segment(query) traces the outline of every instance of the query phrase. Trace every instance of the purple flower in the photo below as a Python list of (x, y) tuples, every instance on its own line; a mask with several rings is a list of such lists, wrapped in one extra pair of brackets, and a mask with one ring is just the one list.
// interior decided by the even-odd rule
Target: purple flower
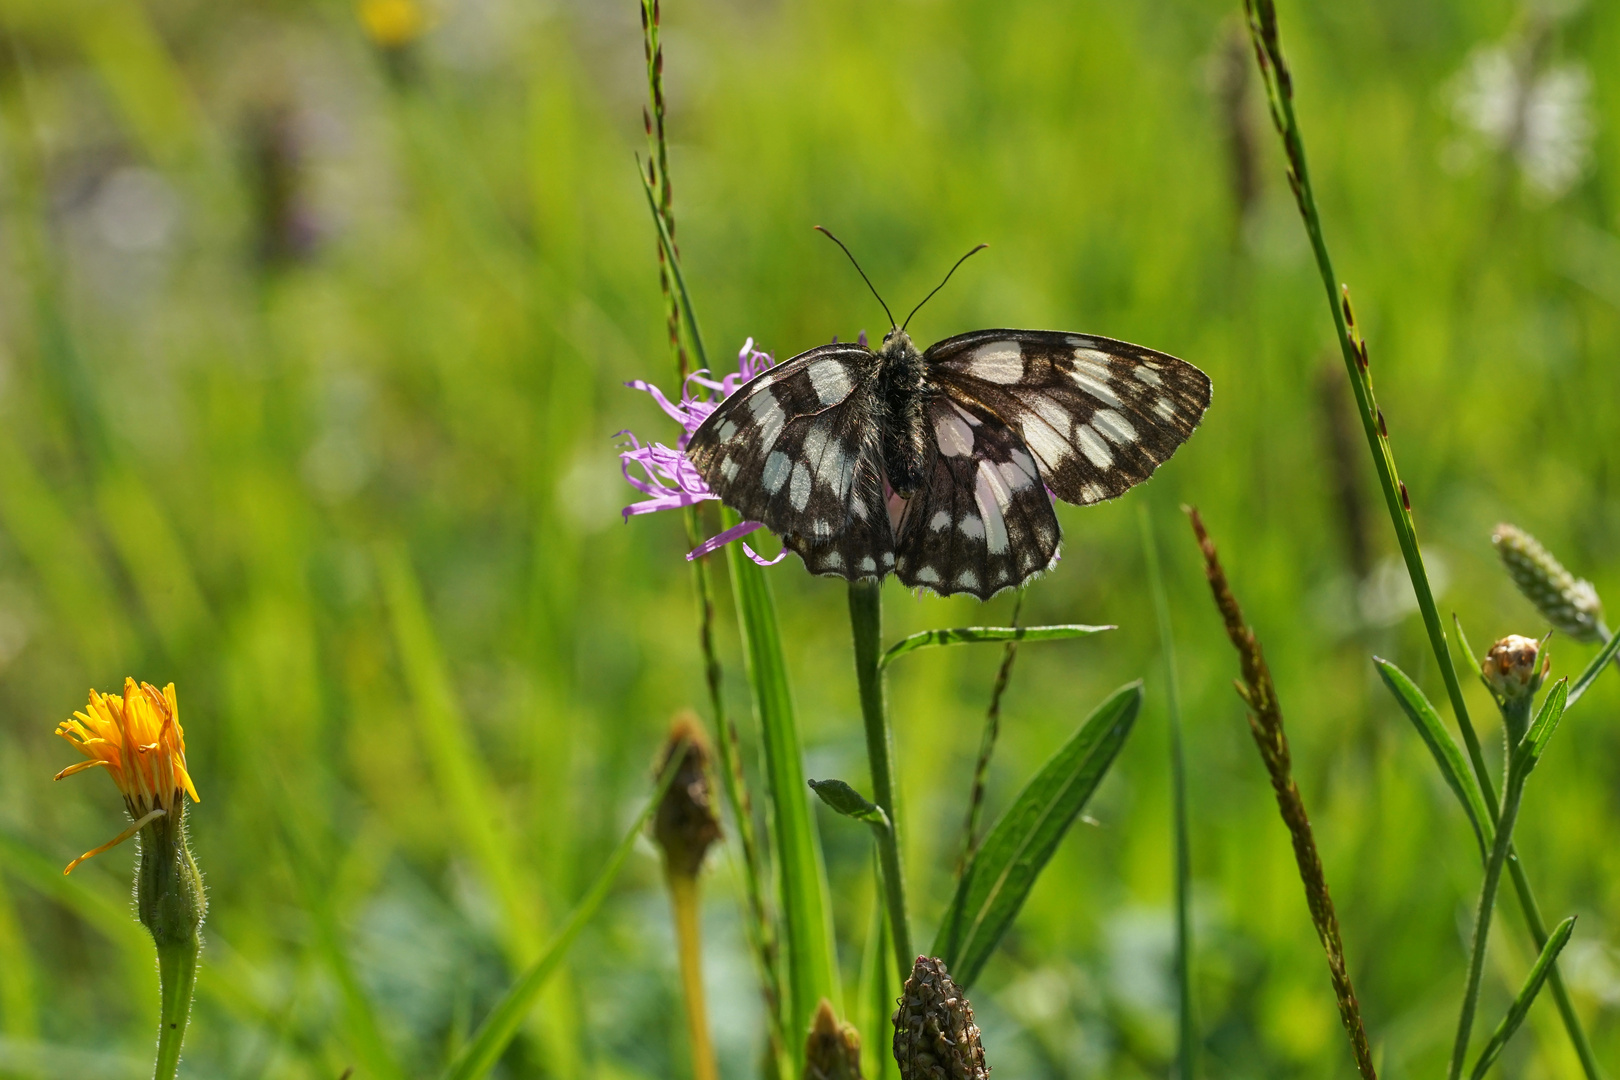
[[(714, 381), (705, 370), (692, 373), (684, 382), (679, 403), (672, 403), (658, 387), (638, 379), (625, 385), (649, 393), (664, 412), (682, 426), (682, 433), (673, 449), (661, 443), (642, 444), (631, 431), (622, 431), (618, 434), (629, 439), (629, 448), (620, 452), (621, 468), (626, 481), (646, 498), (626, 506), (622, 513), (626, 520), (635, 515), (691, 506), (703, 501), (717, 498), (685, 453), (691, 437), (723, 399), (774, 363), (772, 356), (754, 349), (752, 338), (748, 338), (738, 355), (738, 372)], [(760, 522), (745, 521), (705, 541), (686, 556), (689, 562), (764, 526)], [(764, 559), (744, 542), (744, 550), (758, 565), (771, 566), (786, 556), (786, 549), (774, 559)], [(693, 384), (709, 392), (706, 398), (694, 397)]]

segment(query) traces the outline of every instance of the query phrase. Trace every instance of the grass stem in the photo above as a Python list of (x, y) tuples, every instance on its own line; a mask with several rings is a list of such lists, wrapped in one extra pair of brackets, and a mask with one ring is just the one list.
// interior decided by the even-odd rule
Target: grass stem
[(874, 799), (888, 817), (887, 842), (879, 841), (886, 904), (900, 981), (909, 976), (914, 959), (905, 900), (903, 865), (900, 855), (900, 826), (898, 793), (894, 775), (894, 750), (892, 733), (887, 714), (883, 681), (879, 665), (882, 654), (881, 629), (881, 586), (877, 580), (863, 580), (850, 583), (848, 594), (857, 675)]
[(693, 1080), (718, 1080), (718, 1070), (708, 1024), (703, 980), (699, 884), (696, 876), (677, 873), (667, 874), (675, 925), (678, 959), (689, 1037)]
[[(989, 766), (999, 737), (1001, 704), (1017, 656), (1018, 638), (1012, 638), (1005, 643), (1002, 660), (994, 682), (974, 771), (967, 815), (964, 823), (962, 848), (956, 867), (956, 875), (959, 879), (978, 848), (978, 829), (982, 813)], [(1024, 593), (1019, 589), (1009, 624), (1010, 629), (1017, 629)]]
[[(1304, 143), (1294, 107), (1292, 78), (1280, 45), (1274, 0), (1244, 0), (1256, 57), (1265, 84), (1273, 123), (1282, 141), (1288, 164), (1288, 179), (1312, 247), (1370, 451), (1425, 628), (1472, 765), (1494, 815), (1497, 798), (1450, 654), (1416, 534), (1409, 493), (1399, 478), (1385, 420), (1374, 400), (1366, 343), (1355, 330), (1348, 289), (1340, 289), (1327, 248), (1307, 166)], [(1587, 1080), (1600, 1080), (1601, 1075), (1585, 1032), (1570, 1001), (1556, 965), (1549, 971), (1548, 982)], [(1547, 934), (1523, 867), (1516, 857), (1508, 859), (1510, 873), (1538, 950), (1546, 946)]]
[(1464, 1066), (1480, 991), (1491, 920), (1502, 872), (1511, 851), (1511, 835), (1517, 816), (1524, 784), (1523, 771), (1513, 764), (1513, 755), (1509, 755), (1509, 771), (1493, 844), (1486, 868), (1478, 904), (1468, 973), (1448, 1075), (1449, 1080), (1459, 1080)]

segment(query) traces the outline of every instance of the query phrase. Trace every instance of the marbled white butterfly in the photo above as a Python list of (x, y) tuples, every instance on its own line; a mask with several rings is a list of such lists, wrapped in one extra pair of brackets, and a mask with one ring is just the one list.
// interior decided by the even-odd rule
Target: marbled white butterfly
[(811, 572), (860, 580), (895, 573), (906, 586), (989, 598), (1001, 589), (1020, 585), (1055, 563), (1061, 536), (1051, 497), (1083, 506), (1116, 497), (1147, 478), (1191, 436), (1211, 400), (1211, 382), (1199, 368), (1166, 354), (1109, 338), (1051, 331), (981, 330), (945, 339), (920, 352), (891, 315), (891, 328), (876, 352), (860, 342), (815, 347), (763, 372), (731, 394), (692, 435), (687, 454), (724, 504), (775, 531)]

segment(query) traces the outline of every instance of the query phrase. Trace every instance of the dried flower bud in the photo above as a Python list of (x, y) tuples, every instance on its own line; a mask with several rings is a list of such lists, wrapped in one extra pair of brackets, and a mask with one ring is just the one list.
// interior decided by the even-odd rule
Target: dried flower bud
[(1540, 643), (1535, 639), (1517, 635), (1510, 635), (1499, 640), (1491, 647), (1482, 665), (1482, 674), (1488, 687), (1504, 702), (1516, 702), (1528, 699), (1540, 685), (1543, 672), (1538, 675), (1537, 666)]
[(939, 959), (919, 955), (893, 1018), (895, 1029), (893, 1051), (903, 1080), (986, 1080), (989, 1070), (970, 1003), (958, 988)]
[(804, 1080), (862, 1080), (860, 1065), (860, 1036), (853, 1026), (838, 1020), (829, 1002), (823, 997), (813, 1019), (806, 1045)]
[(664, 853), (667, 872), (675, 876), (694, 877), (700, 869), (708, 847), (721, 837), (721, 825), (713, 807), (708, 765), (710, 754), (708, 742), (696, 717), (689, 712), (678, 715), (672, 723), (659, 766), (660, 773), (667, 767), (672, 754), (682, 751), (683, 759), (657, 810), (654, 822), (654, 837)]
[(1601, 600), (1591, 582), (1576, 578), (1532, 536), (1511, 524), (1502, 523), (1493, 531), (1492, 540), (1508, 572), (1519, 590), (1556, 629), (1578, 641), (1590, 643), (1605, 639), (1608, 635), (1604, 625)]

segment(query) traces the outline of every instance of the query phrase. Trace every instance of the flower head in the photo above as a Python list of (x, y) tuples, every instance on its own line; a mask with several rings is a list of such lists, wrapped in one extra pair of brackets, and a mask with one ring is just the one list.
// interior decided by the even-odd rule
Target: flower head
[(1534, 537), (1509, 523), (1501, 523), (1493, 531), (1492, 542), (1519, 591), (1532, 602), (1553, 627), (1577, 641), (1589, 643), (1605, 640), (1609, 635), (1603, 619), (1602, 603), (1591, 581), (1576, 578)]
[(893, 1018), (894, 1029), (893, 1050), (902, 1080), (986, 1080), (989, 1070), (973, 1010), (965, 995), (950, 977), (942, 960), (918, 955)]
[[(756, 350), (750, 337), (738, 355), (738, 371), (715, 381), (706, 370), (692, 373), (683, 383), (679, 403), (672, 402), (658, 387), (638, 379), (625, 385), (649, 393), (664, 412), (681, 426), (682, 432), (673, 448), (658, 442), (643, 444), (629, 430), (618, 433), (629, 440), (629, 448), (620, 452), (621, 467), (625, 480), (646, 498), (626, 506), (622, 512), (626, 520), (635, 515), (686, 507), (717, 498), (685, 453), (692, 436), (723, 399), (774, 363), (770, 355)], [(711, 538), (686, 555), (690, 561), (764, 526), (759, 522), (745, 521)], [(744, 543), (744, 550), (759, 565), (772, 565), (785, 556), (785, 552), (768, 561)], [(698, 397), (692, 387), (708, 392), (706, 397)]]
[(829, 1001), (823, 997), (814, 1016), (806, 1044), (804, 1080), (863, 1080), (860, 1065), (861, 1040), (856, 1029), (848, 1023), (839, 1021)]
[(122, 842), (155, 818), (174, 811), (184, 795), (200, 802), (186, 765), (184, 737), (173, 683), (161, 690), (126, 677), (123, 696), (90, 691), (87, 709), (60, 723), (55, 731), (83, 754), (86, 759), (64, 769), (55, 776), (57, 780), (99, 766), (106, 768), (136, 823), (109, 842), (81, 856), (66, 867), (65, 874), (86, 859)]
[(679, 751), (681, 758), (676, 774), (658, 806), (653, 824), (654, 837), (665, 856), (666, 871), (671, 875), (689, 878), (698, 875), (708, 848), (722, 836), (721, 824), (714, 809), (709, 773), (710, 752), (707, 738), (695, 716), (687, 711), (673, 721), (663, 752), (658, 772), (667, 768), (672, 757)]
[(1539, 672), (1540, 643), (1537, 639), (1510, 634), (1494, 643), (1482, 664), (1482, 675), (1487, 685), (1498, 698), (1506, 703), (1527, 700), (1539, 688), (1546, 672), (1545, 662)]

